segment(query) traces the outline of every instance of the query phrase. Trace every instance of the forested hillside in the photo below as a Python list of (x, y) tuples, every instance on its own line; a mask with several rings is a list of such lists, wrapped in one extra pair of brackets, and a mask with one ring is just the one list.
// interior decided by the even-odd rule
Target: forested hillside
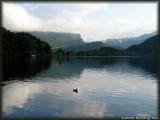
[(134, 45), (130, 47), (127, 49), (126, 48), (127, 55), (132, 55), (147, 56), (156, 56), (154, 55), (158, 54), (158, 35), (154, 36), (150, 38), (149, 38), (145, 41), (142, 43), (138, 45)]
[(121, 56), (125, 55), (123, 51), (109, 47), (102, 47), (102, 48), (94, 50), (84, 51), (78, 52), (74, 55), (81, 56)]
[(98, 41), (94, 41), (96, 42), (92, 42), (79, 45), (69, 47), (63, 48), (65, 51), (72, 51), (74, 53), (82, 51), (85, 51), (98, 49), (105, 46), (103, 43), (104, 42)]
[(20, 32), (16, 32), (18, 33), (11, 32), (3, 28), (1, 28), (2, 34), (2, 43), (3, 47), (2, 52), (3, 50), (3, 55), (4, 59), (10, 57), (8, 58), (17, 57), (29, 57), (33, 55), (46, 55), (51, 53), (51, 48), (48, 43), (44, 42), (45, 41), (40, 41), (40, 39), (37, 39), (37, 38), (33, 36), (28, 33)]
[(121, 50), (110, 47), (102, 47), (99, 49), (84, 51), (77, 52), (75, 55), (80, 56), (156, 56), (158, 53), (158, 37), (157, 35), (152, 37), (151, 37), (146, 40), (142, 43), (138, 45), (134, 45), (125, 50)]

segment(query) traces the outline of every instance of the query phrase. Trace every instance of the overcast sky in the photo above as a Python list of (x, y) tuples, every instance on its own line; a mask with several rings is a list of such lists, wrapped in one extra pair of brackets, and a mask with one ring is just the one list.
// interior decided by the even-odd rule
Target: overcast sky
[(2, 23), (3, 27), (13, 31), (44, 31), (63, 32), (80, 33), (82, 38), (87, 42), (100, 40), (104, 40), (110, 38), (131, 37), (143, 34), (152, 32), (157, 30), (157, 8), (158, 4), (155, 2), (151, 2), (145, 3), (141, 2), (137, 3), (131, 2), (127, 3), (121, 2), (123, 3), (117, 3), (113, 2), (113, 3), (102, 2), (96, 3), (92, 2), (88, 3), (82, 3), (75, 2), (69, 3), (43, 2), (44, 3), (36, 2), (2, 2)]

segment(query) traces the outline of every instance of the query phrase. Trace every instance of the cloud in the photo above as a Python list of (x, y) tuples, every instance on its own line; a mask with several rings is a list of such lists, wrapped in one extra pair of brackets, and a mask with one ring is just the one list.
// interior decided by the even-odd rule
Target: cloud
[[(58, 3), (50, 4), (46, 3), (40, 4), (36, 3), (26, 3), (20, 4), (8, 2), (3, 2), (3, 17), (2, 15), (3, 21), (3, 25), (4, 27), (13, 31), (42, 31), (65, 32), (69, 32), (80, 33), (83, 39), (87, 41), (89, 38), (91, 41), (102, 40), (109, 38), (118, 37), (116, 38), (123, 37), (130, 37), (143, 34), (146, 33), (152, 32), (157, 29), (156, 18), (156, 16), (150, 19), (144, 21), (144, 20), (140, 21), (133, 19), (134, 20), (116, 16), (113, 18), (106, 18), (107, 15), (108, 17), (107, 10), (109, 13), (109, 4), (105, 3)], [(100, 13), (106, 13), (106, 15), (101, 18), (91, 19), (88, 18), (90, 17), (96, 16), (93, 15), (98, 15), (98, 17)]]
[[(71, 24), (67, 25), (68, 24), (66, 20), (66, 17), (72, 23), (72, 27), (70, 28), (73, 28), (78, 26), (79, 28), (79, 24), (82, 20), (81, 17), (86, 15), (90, 13), (89, 12), (96, 10), (102, 7), (104, 8), (105, 7), (103, 4), (101, 5), (100, 6), (95, 4), (95, 5), (87, 7), (89, 5), (87, 4), (77, 4), (69, 10), (65, 10), (58, 14), (54, 15), (53, 16), (53, 17), (47, 20), (45, 19), (41, 19), (38, 17), (30, 13), (24, 8), (18, 4), (12, 3), (3, 3), (3, 26), (11, 30), (24, 31), (31, 30), (37, 30), (52, 31), (57, 30), (64, 31), (68, 29), (69, 25), (71, 25)], [(32, 10), (37, 9), (38, 9), (39, 11), (38, 6), (24, 5), (30, 7)], [(69, 4), (68, 7), (73, 6)], [(58, 28), (63, 28), (61, 29)], [(48, 14), (50, 14), (49, 12)], [(72, 11), (73, 10), (75, 11)], [(50, 27), (51, 26), (53, 27)]]
[[(74, 4), (74, 8), (73, 5), (69, 5), (74, 9), (71, 9), (75, 11), (72, 11), (72, 13), (73, 17), (79, 16), (78, 17), (89, 15), (88, 14), (97, 10), (100, 9), (102, 10), (107, 8), (107, 5), (106, 4), (98, 3), (100, 4), (92, 3), (86, 3), (88, 4), (84, 3), (80, 3), (78, 4)], [(71, 14), (71, 11), (70, 12)]]
[(3, 16), (2, 19), (3, 23), (2, 23), (5, 28), (15, 31), (19, 31), (32, 30), (37, 30), (41, 28), (41, 20), (31, 14), (28, 13), (25, 9), (20, 6), (10, 3), (5, 3), (7, 4), (2, 4), (3, 6), (3, 14), (2, 12)]

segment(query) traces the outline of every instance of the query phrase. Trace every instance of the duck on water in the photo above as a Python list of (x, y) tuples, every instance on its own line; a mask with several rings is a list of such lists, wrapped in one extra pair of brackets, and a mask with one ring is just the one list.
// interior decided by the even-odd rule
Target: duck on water
[(78, 89), (76, 88), (77, 89), (73, 89), (73, 92), (78, 93)]

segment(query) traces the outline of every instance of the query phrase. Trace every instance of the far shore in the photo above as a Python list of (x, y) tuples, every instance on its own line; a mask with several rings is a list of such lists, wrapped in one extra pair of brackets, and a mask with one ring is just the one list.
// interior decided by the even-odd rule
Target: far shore
[(96, 57), (94, 58), (99, 57), (118, 57), (116, 58), (121, 57), (126, 57), (124, 58), (128, 57), (130, 58), (139, 57), (144, 57), (142, 58), (147, 57), (147, 58), (152, 56), (68, 56), (71, 57)]

